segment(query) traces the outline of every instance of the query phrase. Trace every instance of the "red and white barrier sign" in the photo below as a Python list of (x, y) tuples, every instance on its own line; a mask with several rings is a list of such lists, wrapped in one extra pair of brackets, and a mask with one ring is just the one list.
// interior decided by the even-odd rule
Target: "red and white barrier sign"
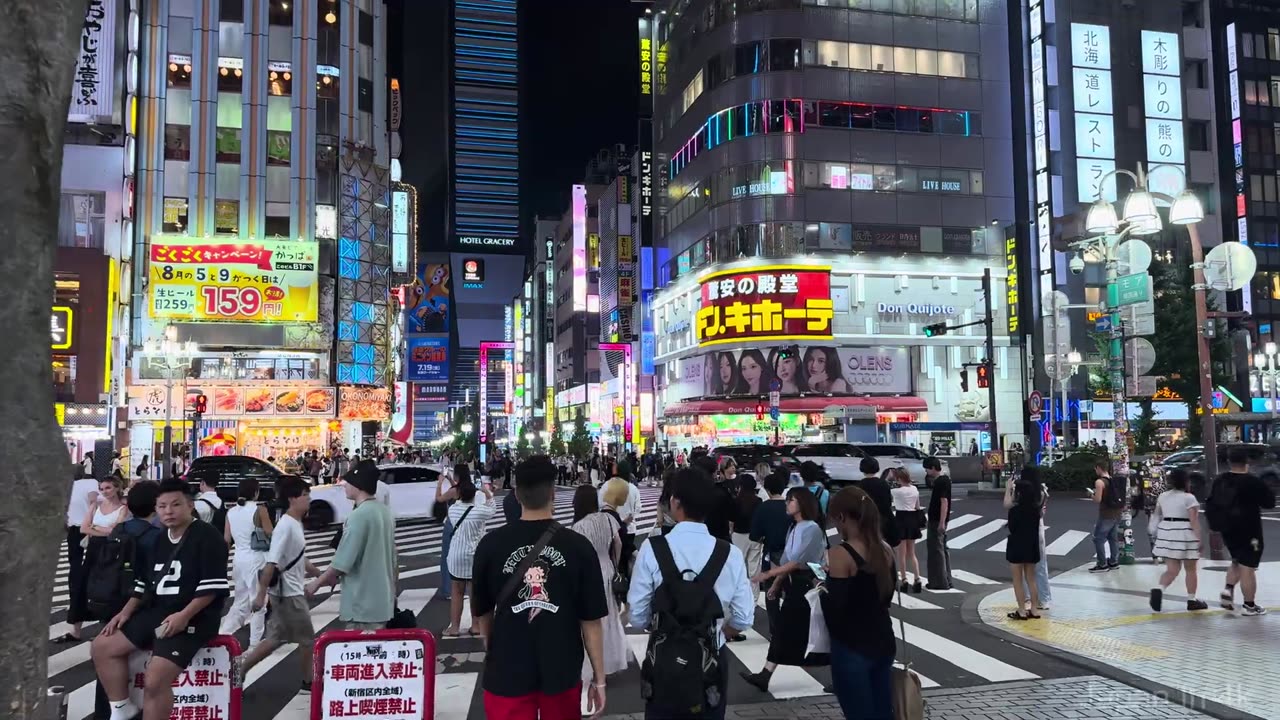
[[(169, 720), (240, 720), (241, 712), (242, 689), (236, 679), (233, 670), (234, 659), (241, 654), (240, 646), (233, 636), (217, 636), (204, 648), (197, 652), (188, 666), (173, 682), (174, 703)], [(136, 707), (142, 708), (146, 666), (151, 657), (150, 651), (139, 651), (129, 657), (129, 670), (132, 681), (130, 685), (130, 698)]]
[(333, 631), (324, 633), (317, 638), (314, 651), (314, 675), (312, 689), (312, 720), (330, 720), (354, 717), (376, 717), (380, 720), (423, 720), (434, 716), (434, 679), (436, 652), (434, 636), (422, 629), (370, 631)]

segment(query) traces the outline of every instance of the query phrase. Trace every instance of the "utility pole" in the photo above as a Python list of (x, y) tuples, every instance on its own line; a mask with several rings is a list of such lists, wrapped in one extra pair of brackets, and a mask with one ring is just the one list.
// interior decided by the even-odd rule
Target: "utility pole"
[(985, 267), (983, 275), (983, 290), (986, 316), (984, 321), (985, 337), (985, 363), (988, 369), (988, 394), (991, 449), (996, 450), (1003, 449), (997, 434), (996, 413), (996, 397), (994, 369), (994, 330), (992, 285), (991, 270)]

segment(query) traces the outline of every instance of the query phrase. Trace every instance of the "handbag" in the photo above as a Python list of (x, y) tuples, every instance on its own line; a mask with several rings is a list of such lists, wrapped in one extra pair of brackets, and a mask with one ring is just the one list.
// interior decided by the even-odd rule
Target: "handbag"
[(266, 509), (260, 506), (255, 510), (254, 517), (254, 526), (251, 532), (249, 545), (252, 551), (262, 552), (266, 552), (270, 550), (270, 538), (261, 524), (260, 512)]
[[(905, 639), (905, 624), (899, 616), (900, 634), (904, 651), (904, 661), (901, 668), (893, 666), (891, 673), (893, 688), (893, 701), (894, 720), (925, 720), (926, 705), (922, 692), (922, 685), (918, 674), (914, 672), (910, 658), (910, 646)], [(897, 591), (899, 606), (902, 604), (902, 593), (900, 585)]]
[(400, 609), (397, 604), (394, 610), (391, 618), (386, 625), (387, 629), (412, 629), (417, 627), (417, 619), (415, 614), (411, 611), (407, 609)]
[(829, 654), (831, 650), (829, 633), (821, 603), (821, 590), (815, 587), (804, 595), (810, 606), (810, 615), (808, 639), (806, 649), (806, 655), (821, 654)]

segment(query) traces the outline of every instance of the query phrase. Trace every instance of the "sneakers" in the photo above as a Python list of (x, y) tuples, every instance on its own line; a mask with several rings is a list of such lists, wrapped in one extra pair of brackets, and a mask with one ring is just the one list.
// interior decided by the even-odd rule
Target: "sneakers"
[(1234, 605), (1233, 592), (1224, 589), (1220, 594), (1220, 605), (1224, 610), (1232, 611), (1235, 609)]
[(1208, 605), (1205, 601), (1197, 599), (1187, 600), (1187, 611), (1199, 611), (1208, 609)]
[(1242, 614), (1245, 616), (1259, 616), (1267, 614), (1267, 609), (1254, 603), (1245, 603), (1242, 607)]
[(1046, 611), (1051, 609), (1051, 603), (1047, 602), (1041, 602), (1037, 607), (1038, 610)]
[(1118, 562), (1111, 562), (1106, 567), (1107, 571), (1118, 569), (1120, 566)]
[[(1152, 588), (1150, 591), (1149, 604), (1154, 612), (1160, 612), (1162, 608), (1163, 592), (1162, 588)], [(1190, 602), (1188, 604), (1190, 607)]]
[(1111, 568), (1111, 566), (1105, 565), (1096, 565), (1091, 567), (1089, 571), (1091, 573), (1101, 573), (1108, 572)]

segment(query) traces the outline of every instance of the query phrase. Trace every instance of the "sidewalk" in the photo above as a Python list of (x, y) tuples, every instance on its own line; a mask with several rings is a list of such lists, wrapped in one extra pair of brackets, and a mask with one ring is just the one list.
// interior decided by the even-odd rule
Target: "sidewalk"
[[(1245, 617), (1219, 609), (1217, 596), (1223, 587), (1226, 561), (1202, 561), (1198, 596), (1210, 604), (1209, 611), (1187, 612), (1182, 576), (1165, 595), (1163, 613), (1153, 613), (1148, 604), (1148, 590), (1156, 584), (1164, 566), (1140, 564), (1101, 574), (1089, 574), (1087, 565), (1052, 578), (1053, 610), (1041, 612), (1045, 619), (1018, 622), (1005, 617), (1016, 606), (1012, 589), (995, 592), (982, 599), (977, 609), (983, 623), (1034, 642), (1041, 650), (1071, 654), (1101, 674), (1120, 674), (1134, 680), (1168, 688), (1183, 696), (1185, 703), (1220, 716), (1280, 718), (1280, 609), (1264, 617)], [(1280, 602), (1280, 562), (1264, 563), (1259, 571), (1258, 602), (1263, 604)], [(1237, 609), (1241, 601), (1237, 588)]]
[[(929, 720), (1109, 720), (1116, 718), (1151, 720), (1209, 720), (1209, 716), (1193, 711), (1107, 678), (1085, 675), (1084, 677), (1006, 683), (965, 688), (925, 690), (926, 714)], [(806, 700), (732, 706), (727, 709), (726, 720), (768, 720), (781, 719), (832, 720), (845, 719), (834, 697), (828, 696)], [(642, 720), (643, 715), (607, 715), (605, 720)]]

